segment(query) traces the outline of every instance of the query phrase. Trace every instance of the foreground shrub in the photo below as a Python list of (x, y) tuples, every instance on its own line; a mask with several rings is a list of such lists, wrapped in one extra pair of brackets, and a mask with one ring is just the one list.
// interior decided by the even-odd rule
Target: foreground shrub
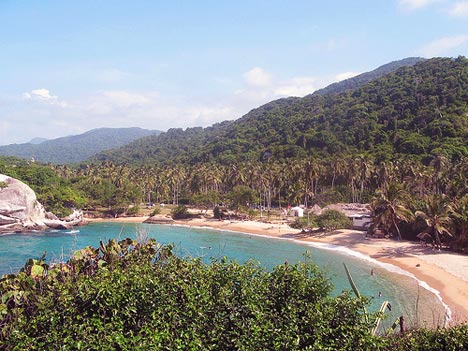
[(411, 331), (402, 335), (398, 335), (387, 339), (386, 350), (399, 351), (415, 350), (420, 351), (430, 350), (435, 351), (444, 351), (448, 350), (453, 351), (463, 351), (468, 349), (468, 325), (464, 324), (450, 328), (441, 328), (434, 330), (421, 329)]
[[(378, 344), (380, 340), (369, 335), (368, 328), (361, 317), (361, 302), (344, 293), (337, 297), (330, 297), (332, 286), (326, 277), (310, 262), (293, 265), (283, 264), (269, 272), (251, 262), (242, 265), (226, 259), (216, 260), (206, 265), (199, 259), (183, 259), (171, 255), (170, 248), (157, 246), (154, 242), (140, 244), (128, 239), (119, 243), (112, 241), (98, 249), (88, 248), (78, 251), (68, 263), (49, 268), (45, 265), (39, 270), (44, 261), (30, 262), (25, 272), (4, 277), (1, 282), (2, 306), (2, 326), (0, 342), (5, 350), (84, 349), (109, 350), (273, 350), (332, 349), (355, 350)], [(12, 294), (23, 290), (21, 298), (16, 301)]]
[(77, 251), (67, 263), (49, 267), (43, 259), (29, 260), (21, 272), (4, 276), (0, 281), (0, 349), (7, 350), (256, 350), (465, 350), (468, 343), (468, 328), (464, 326), (457, 328), (432, 331), (421, 330), (390, 338), (372, 336), (362, 314), (362, 301), (345, 292), (335, 297), (331, 297), (332, 286), (327, 278), (309, 260), (295, 265), (283, 264), (268, 272), (252, 262), (241, 265), (228, 259), (214, 260), (208, 265), (197, 259), (183, 259), (172, 255), (171, 247), (158, 245), (153, 241), (142, 243), (127, 239), (120, 242), (112, 240), (98, 248), (87, 248)]

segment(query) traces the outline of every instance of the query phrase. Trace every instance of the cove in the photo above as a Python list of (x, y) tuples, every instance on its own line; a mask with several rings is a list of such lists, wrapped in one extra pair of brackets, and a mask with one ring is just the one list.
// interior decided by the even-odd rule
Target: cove
[[(270, 269), (287, 261), (292, 264), (305, 260), (305, 253), (330, 278), (334, 286), (334, 294), (338, 294), (345, 290), (351, 290), (342, 263), (347, 264), (360, 291), (371, 299), (369, 310), (377, 311), (384, 299), (391, 301), (392, 309), (385, 321), (384, 325), (390, 325), (401, 315), (405, 316), (408, 326), (430, 326), (443, 324), (445, 316), (445, 309), (435, 294), (421, 286), (417, 280), (404, 274), (399, 274), (375, 261), (354, 255), (339, 247), (316, 248), (310, 245), (289, 240), (270, 238), (248, 234), (208, 229), (160, 225), (121, 223), (107, 223), (92, 223), (77, 230), (53, 231), (5, 235), (0, 237), (0, 274), (15, 273), (22, 267), (27, 259), (40, 257), (44, 251), (47, 252), (46, 261), (50, 263), (67, 260), (74, 251), (89, 245), (97, 248), (100, 240), (135, 238), (137, 231), (144, 231), (150, 237), (163, 244), (175, 244), (175, 254), (185, 257), (202, 257), (206, 261), (227, 257), (242, 263), (251, 260), (258, 262), (261, 266)], [(372, 268), (376, 274), (369, 274)], [(381, 291), (382, 297), (378, 296)]]

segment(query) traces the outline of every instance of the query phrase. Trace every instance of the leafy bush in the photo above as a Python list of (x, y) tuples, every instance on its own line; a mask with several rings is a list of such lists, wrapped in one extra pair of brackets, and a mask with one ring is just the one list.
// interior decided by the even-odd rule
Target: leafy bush
[(338, 229), (351, 228), (352, 224), (351, 220), (343, 213), (337, 210), (330, 210), (326, 210), (326, 211), (317, 217), (317, 222), (318, 226), (322, 229), (328, 232)]
[(170, 248), (156, 245), (154, 240), (142, 245), (128, 239), (121, 242), (112, 241), (98, 248), (88, 248), (77, 251), (67, 263), (53, 267), (41, 266), (41, 261), (29, 262), (32, 268), (16, 275), (9, 275), (1, 281), (2, 313), (0, 342), (5, 350), (20, 349), (36, 350), (45, 349), (146, 350), (150, 349), (165, 350), (276, 350), (335, 349), (348, 350), (365, 349), (372, 345), (377, 345), (381, 342), (367, 333), (368, 327), (361, 317), (361, 303), (346, 293), (336, 297), (329, 297), (332, 287), (325, 275), (308, 261), (295, 265), (282, 264), (268, 272), (252, 262), (243, 265), (224, 259), (205, 264), (199, 259), (183, 259), (171, 255)]
[(126, 212), (127, 215), (131, 216), (135, 216), (139, 214), (140, 208), (140, 207), (135, 205), (135, 206), (130, 207)]
[(447, 351), (445, 350), (463, 351), (468, 349), (468, 323), (450, 328), (439, 328), (435, 330), (420, 329), (411, 331), (401, 335), (396, 335), (387, 339), (386, 342), (386, 346), (385, 350), (399, 351), (416, 350)]
[(171, 214), (173, 219), (183, 219), (190, 218), (190, 214), (188, 212), (188, 208), (183, 205), (178, 205), (178, 206), (174, 208), (171, 210)]
[(150, 216), (154, 216), (160, 214), (161, 212), (161, 207), (157, 206), (159, 207), (155, 207), (151, 213)]
[(295, 219), (293, 223), (289, 224), (289, 226), (295, 229), (300, 229), (304, 231), (306, 230), (310, 230), (317, 226), (316, 220), (316, 216), (314, 215), (309, 215), (309, 218), (305, 217), (299, 217)]

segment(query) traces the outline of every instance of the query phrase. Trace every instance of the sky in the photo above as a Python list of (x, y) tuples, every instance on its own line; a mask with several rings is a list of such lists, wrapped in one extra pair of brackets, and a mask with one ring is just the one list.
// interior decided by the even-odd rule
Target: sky
[(0, 145), (27, 142), (35, 137), (52, 138), (82, 133), (91, 129), (103, 127), (137, 127), (161, 130), (211, 125), (220, 121), (237, 119), (251, 110), (275, 99), (288, 96), (303, 96), (330, 84), (376, 68), (389, 62), (407, 57), (447, 57), (468, 56), (468, 0), (371, 0), (367, 1), (259, 0), (214, 1), (106, 0), (53, 1), (49, 0), (0, 0)]

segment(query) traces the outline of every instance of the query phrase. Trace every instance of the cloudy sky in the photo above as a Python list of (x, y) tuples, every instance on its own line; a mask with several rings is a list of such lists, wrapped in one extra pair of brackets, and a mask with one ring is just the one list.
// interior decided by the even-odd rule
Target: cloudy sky
[(237, 119), (250, 110), (274, 99), (287, 96), (303, 96), (329, 84), (375, 68), (391, 61), (411, 56), (468, 56), (468, 0), (371, 0), (367, 1), (257, 0), (215, 1), (105, 0), (54, 1), (50, 0), (0, 0), (0, 144), (21, 143), (36, 137), (54, 138), (83, 132), (93, 128), (138, 126), (144, 128), (164, 130), (173, 127), (205, 126), (228, 119)]

